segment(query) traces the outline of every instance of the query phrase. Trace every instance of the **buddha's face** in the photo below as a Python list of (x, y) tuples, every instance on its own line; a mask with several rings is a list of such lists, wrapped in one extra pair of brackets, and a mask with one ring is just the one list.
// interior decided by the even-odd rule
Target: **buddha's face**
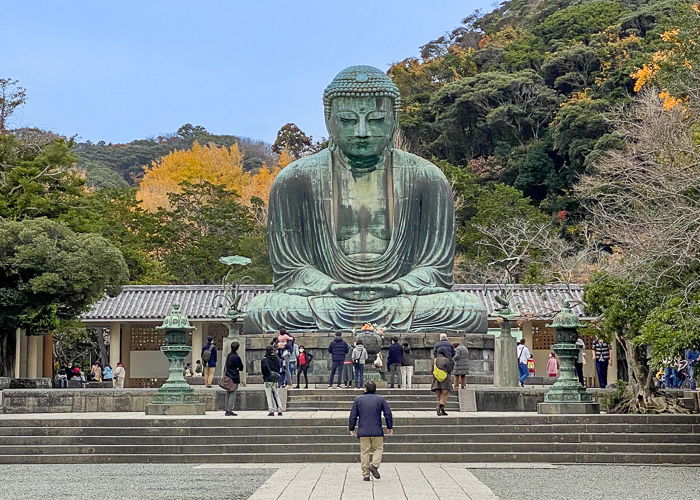
[(380, 155), (390, 144), (396, 129), (392, 99), (388, 97), (337, 97), (332, 100), (330, 116), (327, 122), (329, 132), (334, 142), (347, 156), (360, 158)]

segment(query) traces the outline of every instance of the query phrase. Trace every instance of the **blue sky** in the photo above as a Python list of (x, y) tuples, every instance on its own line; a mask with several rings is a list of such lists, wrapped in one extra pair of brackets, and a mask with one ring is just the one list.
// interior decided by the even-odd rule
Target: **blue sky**
[(293, 121), (311, 136), (325, 136), (321, 99), (323, 89), (340, 69), (355, 64), (370, 64), (386, 70), (390, 63), (418, 54), (419, 46), (459, 25), (460, 21), (479, 7), (487, 11), (495, 5), (492, 0), (358, 0), (354, 2), (258, 0), (253, 2), (234, 0), (163, 1), (159, 0), (67, 1), (29, 0), (4, 4), (0, 44), (0, 76), (18, 79), (28, 92), (28, 103), (18, 112), (10, 126), (34, 126), (92, 141), (122, 142), (172, 132), (186, 122), (205, 126), (211, 132), (246, 136), (272, 141), (281, 125)]

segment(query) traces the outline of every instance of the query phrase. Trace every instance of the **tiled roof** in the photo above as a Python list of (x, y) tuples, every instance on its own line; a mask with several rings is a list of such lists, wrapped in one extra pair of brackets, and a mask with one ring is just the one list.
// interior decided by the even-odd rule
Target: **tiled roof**
[[(124, 287), (121, 293), (115, 297), (107, 297), (93, 305), (81, 318), (84, 322), (137, 321), (160, 321), (171, 312), (172, 303), (176, 301), (182, 305), (182, 312), (192, 321), (208, 321), (223, 320), (224, 308), (216, 307), (217, 297), (221, 296), (223, 289), (220, 285), (131, 285)], [(581, 317), (585, 317), (581, 303), (583, 296), (583, 285), (549, 285), (534, 287), (515, 285), (514, 290), (513, 306), (523, 317), (540, 318), (551, 318), (560, 308), (562, 299), (568, 299), (577, 304), (573, 311)], [(481, 284), (462, 284), (453, 286), (454, 290), (471, 292), (482, 298), (490, 315), (496, 307), (494, 298), (499, 292), (499, 285)], [(242, 309), (256, 295), (272, 291), (272, 285), (244, 285), (239, 288), (243, 295), (241, 302)]]

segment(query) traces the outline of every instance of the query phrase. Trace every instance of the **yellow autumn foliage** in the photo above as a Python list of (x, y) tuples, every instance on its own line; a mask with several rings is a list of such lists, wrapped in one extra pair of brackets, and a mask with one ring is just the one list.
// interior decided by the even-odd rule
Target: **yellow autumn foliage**
[(190, 150), (174, 151), (154, 162), (146, 169), (137, 192), (137, 198), (146, 210), (155, 211), (159, 208), (170, 209), (168, 194), (181, 192), (180, 184), (184, 182), (192, 183), (207, 182), (225, 187), (238, 193), (243, 204), (251, 206), (251, 198), (260, 198), (267, 204), (270, 189), (272, 182), (281, 169), (292, 161), (291, 156), (285, 152), (281, 154), (278, 162), (271, 166), (264, 165), (256, 172), (245, 172), (243, 168), (243, 155), (236, 144), (229, 147), (211, 144), (203, 145), (195, 143)]

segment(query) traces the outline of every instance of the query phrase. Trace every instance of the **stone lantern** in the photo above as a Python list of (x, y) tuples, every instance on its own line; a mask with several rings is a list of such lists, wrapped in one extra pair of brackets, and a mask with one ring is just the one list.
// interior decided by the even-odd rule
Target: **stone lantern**
[(168, 378), (158, 391), (151, 403), (146, 406), (146, 415), (205, 415), (205, 405), (200, 402), (197, 396), (184, 378), (183, 360), (192, 349), (187, 343), (189, 332), (196, 328), (191, 326), (187, 318), (180, 313), (181, 305), (175, 301), (172, 306), (172, 313), (163, 320), (163, 324), (155, 329), (165, 331), (165, 345), (161, 346), (161, 350), (167, 358), (169, 363), (169, 374)]
[(583, 325), (572, 311), (568, 301), (564, 301), (561, 311), (553, 317), (552, 324), (547, 326), (555, 329), (555, 343), (552, 348), (559, 360), (560, 367), (559, 374), (556, 382), (546, 394), (543, 403), (538, 403), (538, 414), (596, 414), (600, 413), (599, 403), (593, 401), (592, 397), (580, 383), (575, 374), (575, 361), (578, 356), (578, 349), (576, 343), (578, 336), (577, 329)]

